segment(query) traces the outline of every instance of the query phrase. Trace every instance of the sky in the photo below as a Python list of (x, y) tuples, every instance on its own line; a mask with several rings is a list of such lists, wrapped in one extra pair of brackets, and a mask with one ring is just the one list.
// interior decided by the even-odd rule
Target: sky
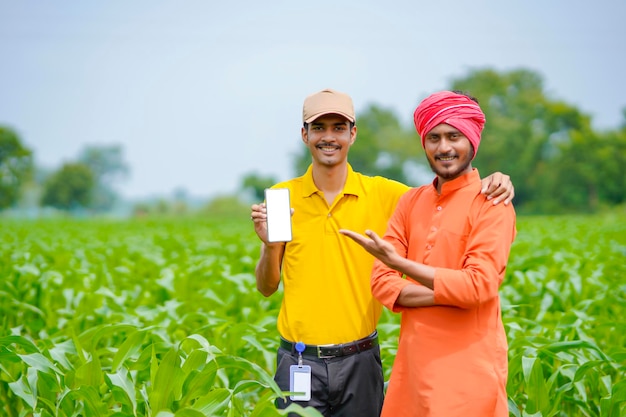
[(466, 77), (471, 70), (489, 68), (500, 72), (523, 68), (540, 74), (548, 97), (571, 104), (590, 116), (596, 129), (617, 129), (623, 122), (622, 109), (626, 107), (626, 0), (494, 0), (318, 1), (112, 0), (102, 1), (60, 0), (55, 2), (0, 0), (0, 124), (15, 130), (43, 169), (54, 170), (76, 159), (86, 146), (120, 146), (131, 173), (116, 189), (128, 200), (171, 195), (182, 190), (191, 196), (210, 197), (238, 192), (243, 176), (252, 173), (284, 180), (295, 176), (292, 157), (301, 151), (302, 100), (309, 94), (328, 87), (351, 94), (357, 113), (372, 103), (391, 110), (408, 127), (417, 103), (432, 92), (448, 88), (452, 79)]

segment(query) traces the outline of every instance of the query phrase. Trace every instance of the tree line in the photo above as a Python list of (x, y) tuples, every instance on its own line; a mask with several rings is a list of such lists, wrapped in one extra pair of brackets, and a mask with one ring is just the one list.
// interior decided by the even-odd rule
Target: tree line
[[(467, 76), (452, 81), (448, 89), (463, 91), (478, 99), (487, 119), (479, 152), (472, 164), (484, 175), (498, 171), (511, 175), (515, 188), (515, 204), (517, 211), (525, 213), (550, 213), (595, 212), (609, 206), (624, 204), (626, 197), (626, 107), (621, 125), (614, 130), (598, 131), (592, 128), (590, 117), (568, 103), (548, 97), (544, 90), (542, 78), (535, 72), (524, 69), (500, 72), (488, 69), (472, 70)], [(419, 139), (413, 126), (403, 126), (393, 112), (371, 104), (366, 110), (357, 114), (357, 139), (350, 151), (349, 160), (355, 170), (371, 175), (381, 175), (412, 185), (419, 185), (433, 178), (424, 156)], [(303, 146), (295, 161), (295, 171), (302, 174), (310, 162), (310, 156)], [(416, 107), (421, 99), (416, 97)]]
[(60, 168), (50, 172), (35, 166), (32, 150), (24, 145), (15, 130), (5, 126), (0, 126), (0, 210), (9, 208), (37, 206), (50, 207), (69, 212), (88, 210), (92, 212), (107, 212), (112, 208), (118, 198), (113, 185), (128, 174), (129, 169), (123, 158), (123, 151), (120, 145), (102, 146), (86, 146), (74, 161), (64, 163)]
[[(484, 175), (497, 171), (510, 175), (515, 186), (515, 206), (519, 213), (555, 213), (593, 212), (624, 203), (626, 196), (626, 107), (620, 127), (601, 131), (593, 129), (591, 117), (570, 104), (550, 97), (545, 93), (542, 76), (524, 68), (501, 73), (490, 69), (479, 69), (451, 82), (449, 89), (464, 91), (478, 99), (487, 119), (480, 150), (472, 164)], [(69, 211), (85, 209), (102, 212), (110, 210), (117, 198), (113, 187), (128, 175), (129, 169), (123, 158), (121, 146), (86, 147), (75, 161), (66, 163), (55, 171), (45, 173), (33, 165), (33, 152), (26, 148), (14, 130), (0, 125), (0, 210), (18, 206), (28, 195), (36, 195), (35, 204)], [(349, 160), (354, 169), (369, 175), (380, 175), (412, 185), (420, 185), (433, 177), (413, 125), (404, 125), (393, 111), (372, 103), (357, 114), (358, 139), (350, 150)], [(263, 190), (277, 181), (271, 176), (251, 173), (242, 178), (241, 189), (258, 201), (263, 199)], [(302, 175), (311, 161), (307, 147), (303, 146), (294, 157), (294, 176)], [(237, 197), (223, 196), (208, 204), (221, 209), (237, 203)], [(416, 96), (416, 104), (422, 99)]]

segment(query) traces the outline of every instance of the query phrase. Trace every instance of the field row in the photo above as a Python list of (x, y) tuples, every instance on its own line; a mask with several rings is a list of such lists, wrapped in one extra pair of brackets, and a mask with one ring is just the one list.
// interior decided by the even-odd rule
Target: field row
[[(275, 327), (281, 293), (265, 298), (256, 291), (253, 272), (260, 245), (247, 220), (179, 220), (114, 221), (96, 220), (3, 221), (0, 237), (0, 403), (6, 416), (268, 416), (284, 415), (273, 408), (273, 400), (281, 394), (272, 379), (278, 339)], [(616, 216), (590, 217), (518, 218), (518, 235), (511, 254), (506, 280), (501, 289), (503, 313), (509, 341), (509, 410), (513, 416), (626, 416), (626, 305), (626, 218)], [(399, 318), (385, 310), (379, 329), (385, 374), (388, 379), (397, 343)], [(318, 416), (316, 412), (295, 407), (292, 411), (305, 416)]]

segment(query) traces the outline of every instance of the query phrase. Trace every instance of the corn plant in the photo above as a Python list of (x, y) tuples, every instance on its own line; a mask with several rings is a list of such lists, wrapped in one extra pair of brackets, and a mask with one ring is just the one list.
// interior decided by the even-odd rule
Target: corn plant
[[(195, 219), (125, 220), (1, 220), (0, 241), (0, 414), (11, 417), (130, 416), (136, 417), (203, 416), (281, 416), (289, 412), (303, 416), (320, 416), (315, 410), (292, 405), (288, 410), (276, 410), (274, 400), (283, 394), (272, 380), (278, 343), (276, 322), (282, 291), (266, 299), (256, 291), (253, 271), (260, 247), (248, 219)], [(625, 322), (626, 290), (626, 221), (623, 216), (518, 217), (518, 236), (513, 246), (501, 294), (503, 314), (509, 342), (509, 409), (512, 416), (592, 416), (613, 417), (626, 415), (626, 326)], [(384, 375), (388, 380), (397, 347), (399, 316), (384, 310), (379, 327)]]

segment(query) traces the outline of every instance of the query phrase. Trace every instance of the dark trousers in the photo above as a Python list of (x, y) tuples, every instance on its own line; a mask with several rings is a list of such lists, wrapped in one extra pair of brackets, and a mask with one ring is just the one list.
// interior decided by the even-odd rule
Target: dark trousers
[[(327, 359), (321, 359), (314, 356), (303, 355), (303, 364), (311, 366), (311, 401), (293, 401), (303, 407), (310, 406), (315, 408), (326, 417), (379, 417), (382, 408), (384, 393), (384, 380), (380, 355), (380, 350), (378, 346), (371, 349), (346, 356)], [(277, 358), (277, 371), (274, 379), (282, 391), (289, 391), (290, 366), (298, 363), (298, 354), (279, 347)], [(278, 408), (285, 409), (292, 401), (288, 396), (284, 400), (278, 397), (276, 404)]]

